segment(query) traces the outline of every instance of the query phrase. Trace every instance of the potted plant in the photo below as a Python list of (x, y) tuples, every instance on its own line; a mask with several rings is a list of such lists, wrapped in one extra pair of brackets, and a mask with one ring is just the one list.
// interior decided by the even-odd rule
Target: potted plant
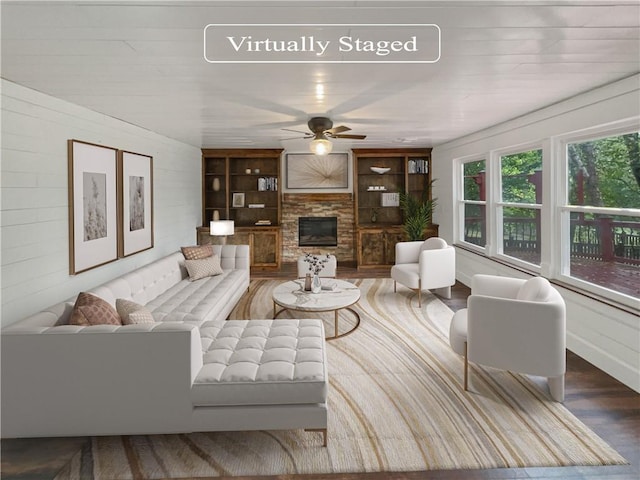
[(405, 191), (400, 191), (400, 208), (403, 213), (403, 228), (409, 241), (416, 241), (423, 240), (425, 230), (431, 225), (433, 212), (437, 199), (431, 199), (429, 193), (433, 183), (436, 180), (432, 180), (425, 188), (420, 198), (412, 195)]

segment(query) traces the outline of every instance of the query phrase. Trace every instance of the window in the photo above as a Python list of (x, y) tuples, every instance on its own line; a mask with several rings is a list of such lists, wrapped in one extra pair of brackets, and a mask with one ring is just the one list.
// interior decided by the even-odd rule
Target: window
[(616, 123), (546, 139), (524, 147), (503, 148), (459, 160), (456, 179), (458, 203), (457, 208), (458, 241), (470, 249), (481, 250), (488, 257), (494, 257), (515, 266), (637, 308), (640, 297), (640, 135), (638, 117)]
[(536, 149), (523, 152), (500, 156), (501, 199), (498, 203), (498, 218), (502, 220), (502, 253), (528, 263), (540, 265), (541, 261), (541, 226), (542, 182), (542, 149)]
[(463, 187), (461, 205), (463, 211), (464, 225), (462, 229), (462, 240), (481, 247), (485, 247), (486, 242), (486, 160), (477, 160), (463, 163)]
[(640, 297), (640, 196), (640, 136), (637, 131), (599, 138), (590, 138), (567, 142), (565, 151), (567, 167), (566, 190), (566, 204), (562, 207), (564, 224), (562, 274), (635, 297)]

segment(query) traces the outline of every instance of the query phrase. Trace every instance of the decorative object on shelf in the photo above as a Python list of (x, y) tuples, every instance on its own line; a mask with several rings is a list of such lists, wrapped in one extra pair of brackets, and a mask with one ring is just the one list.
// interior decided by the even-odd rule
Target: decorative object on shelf
[(245, 203), (245, 193), (243, 192), (235, 192), (233, 193), (232, 202), (232, 207), (236, 208), (240, 208), (244, 207)]
[(214, 177), (212, 183), (212, 190), (216, 192), (220, 191), (221, 186), (220, 179), (219, 177)]
[(272, 224), (271, 220), (265, 219), (261, 220), (259, 220), (254, 224), (257, 226), (268, 226), (272, 225)]
[(220, 215), (219, 210), (214, 210), (213, 213), (212, 219), (213, 221), (217, 221), (220, 220)]
[(259, 177), (257, 186), (258, 191), (277, 191), (277, 177)]
[(403, 228), (409, 241), (413, 241), (424, 240), (424, 232), (432, 222), (432, 217), (433, 211), (436, 205), (437, 199), (429, 199), (429, 192), (435, 179), (433, 179), (424, 189), (420, 198), (403, 191), (399, 193), (399, 200), (404, 219), (403, 224)]
[(372, 171), (375, 173), (382, 174), (384, 174), (390, 171), (392, 169), (389, 167), (385, 167), (371, 166), (370, 169)]
[(409, 159), (407, 165), (407, 169), (409, 174), (427, 174), (429, 169), (428, 166), (428, 160), (424, 159)]
[(254, 170), (254, 174), (258, 174), (260, 173), (260, 169), (259, 168), (255, 168)]
[(117, 167), (118, 151), (114, 148), (92, 144), (76, 140), (68, 140), (69, 191), (70, 211), (69, 225), (70, 247), (70, 259), (69, 266), (71, 276), (118, 259), (118, 233), (120, 229), (117, 220)]
[(250, 168), (246, 168), (245, 171), (246, 174), (251, 174), (251, 170)]
[(378, 219), (378, 210), (377, 208), (373, 208), (372, 210), (371, 217), (371, 221), (372, 223), (376, 223)]
[(381, 197), (381, 207), (398, 207), (400, 204), (400, 195), (396, 192), (384, 192)]
[(322, 284), (320, 278), (317, 274), (314, 274), (312, 279), (311, 288), (311, 292), (315, 294), (320, 293), (322, 289)]
[(226, 244), (226, 240), (228, 235), (234, 235), (234, 220), (219, 220), (217, 221), (210, 221), (210, 235), (214, 236), (218, 236), (222, 237), (221, 242), (223, 245)]
[(152, 248), (154, 243), (153, 226), (153, 157), (125, 151), (119, 151), (120, 189), (120, 210), (121, 226), (119, 244), (119, 256), (125, 257)]
[(307, 273), (305, 277), (304, 287), (304, 291), (311, 291), (312, 277), (310, 273)]
[(286, 160), (287, 182), (286, 186), (290, 189), (313, 189), (348, 188), (348, 155), (345, 153), (330, 154), (332, 155), (321, 156), (310, 154), (287, 154)]

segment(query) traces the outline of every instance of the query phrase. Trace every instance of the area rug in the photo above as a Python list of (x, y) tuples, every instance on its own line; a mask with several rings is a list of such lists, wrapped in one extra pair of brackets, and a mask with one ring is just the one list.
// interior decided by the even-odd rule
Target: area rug
[[(462, 359), (451, 350), (448, 341), (448, 328), (453, 312), (433, 295), (427, 295), (420, 309), (412, 292), (401, 288), (394, 294), (391, 279), (361, 279), (352, 281), (361, 288), (362, 296), (355, 308), (362, 321), (354, 333), (327, 343), (330, 378), (328, 448), (322, 448), (320, 434), (301, 431), (218, 432), (193, 434), (114, 437), (95, 437), (56, 478), (136, 479), (226, 476), (231, 475), (278, 475), (298, 473), (371, 472), (533, 467), (550, 466), (626, 464), (624, 459), (559, 403), (550, 400), (544, 382), (515, 374), (472, 366), (470, 392), (462, 389)], [(272, 318), (271, 290), (281, 282), (256, 279), (230, 318)], [(345, 310), (339, 320), (348, 329), (355, 315)], [(325, 323), (328, 335), (333, 332), (333, 313), (327, 313)], [(310, 315), (286, 312), (280, 318), (299, 318)]]

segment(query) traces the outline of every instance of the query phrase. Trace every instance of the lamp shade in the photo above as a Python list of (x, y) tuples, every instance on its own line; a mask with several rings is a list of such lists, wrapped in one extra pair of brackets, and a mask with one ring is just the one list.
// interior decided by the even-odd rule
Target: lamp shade
[(317, 155), (325, 155), (329, 154), (332, 150), (332, 143), (328, 139), (321, 137), (317, 136), (315, 139), (310, 142), (310, 151)]
[(234, 220), (219, 220), (217, 221), (210, 221), (210, 235), (215, 236), (226, 236), (234, 234)]

